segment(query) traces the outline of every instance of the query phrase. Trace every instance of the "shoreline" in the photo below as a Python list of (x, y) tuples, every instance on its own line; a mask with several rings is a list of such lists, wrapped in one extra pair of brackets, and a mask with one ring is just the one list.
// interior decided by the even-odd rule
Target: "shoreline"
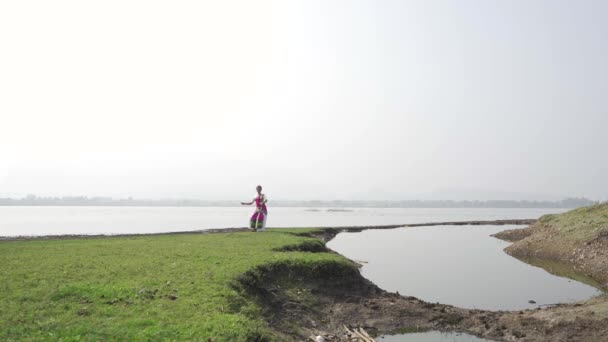
[[(460, 332), (491, 340), (505, 341), (598, 341), (608, 335), (608, 295), (605, 287), (597, 287), (603, 293), (585, 300), (568, 303), (558, 303), (532, 309), (503, 311), (468, 309), (440, 303), (430, 303), (406, 294), (392, 293), (379, 288), (371, 281), (360, 275), (364, 282), (368, 282), (373, 290), (361, 295), (353, 309), (349, 303), (334, 303), (328, 311), (330, 316), (351, 327), (360, 327), (377, 335), (387, 335), (414, 332), (436, 331), (445, 332)], [(514, 242), (500, 235), (509, 232), (530, 229), (534, 224), (538, 224), (539, 220), (501, 220), (497, 221), (474, 221), (425, 223), (406, 226), (465, 225), (493, 224), (498, 225), (517, 224), (530, 225), (526, 228), (503, 231), (492, 236), (499, 239)], [(368, 229), (390, 229), (388, 228), (351, 227), (346, 229), (332, 228), (294, 234), (321, 239), (326, 243), (341, 232), (358, 232)], [(333, 306), (337, 306), (340, 311), (348, 311), (348, 315), (341, 314), (335, 315)], [(510, 246), (506, 248), (507, 254), (512, 254), (508, 251)], [(542, 267), (547, 273), (552, 271)]]
[[(462, 308), (447, 304), (427, 302), (415, 297), (383, 290), (359, 273), (337, 280), (331, 277), (310, 279), (305, 276), (299, 277), (296, 269), (296, 288), (309, 290), (316, 297), (306, 305), (298, 307), (298, 300), (285, 294), (286, 290), (268, 302), (261, 300), (271, 313), (270, 317), (281, 316), (292, 317), (272, 326), (278, 331), (300, 341), (307, 337), (281, 328), (296, 324), (302, 329), (312, 332), (322, 330), (339, 336), (343, 326), (363, 328), (374, 336), (431, 331), (466, 333), (489, 340), (504, 341), (580, 341), (597, 340), (608, 332), (608, 317), (603, 314), (595, 315), (594, 310), (600, 311), (608, 302), (605, 294), (585, 300), (571, 303), (559, 303), (534, 309), (499, 311)], [(291, 232), (296, 235), (320, 239), (327, 243), (340, 232), (358, 232), (368, 229), (389, 229), (397, 227), (350, 227), (317, 229), (306, 232)], [(426, 223), (407, 226), (460, 225), (478, 225), (493, 222), (498, 225), (523, 224), (523, 220), (503, 220), (499, 221), (474, 221)], [(256, 290), (265, 293), (283, 287), (280, 274), (270, 272), (259, 284)], [(345, 287), (336, 289), (336, 282)], [(314, 323), (318, 319), (326, 324)], [(532, 225), (537, 220), (530, 220)]]
[[(458, 226), (469, 225), (529, 225), (535, 223), (538, 219), (504, 219), (502, 220), (484, 220), (462, 221), (432, 222), (408, 224), (379, 225), (365, 226), (332, 226), (310, 227), (292, 227), (286, 228), (280, 227), (272, 228), (268, 228), (269, 230), (288, 229), (301, 229), (318, 230), (336, 234), (340, 232), (358, 232), (373, 229), (377, 230), (382, 229), (391, 229), (409, 227), (418, 227), (448, 225)], [(246, 227), (230, 227), (228, 228), (214, 228), (199, 230), (133, 234), (69, 234), (45, 235), (0, 236), (0, 242), (7, 241), (23, 241), (79, 239), (109, 238), (114, 237), (139, 237), (152, 236), (175, 235), (200, 234), (228, 233), (245, 232), (252, 231)]]

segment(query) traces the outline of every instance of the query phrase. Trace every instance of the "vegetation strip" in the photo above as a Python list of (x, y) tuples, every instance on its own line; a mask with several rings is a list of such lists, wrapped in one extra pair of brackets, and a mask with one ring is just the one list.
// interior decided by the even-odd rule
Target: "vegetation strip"
[(266, 265), (281, 263), (312, 269), (328, 264), (356, 270), (356, 265), (335, 253), (279, 252), (274, 250), (281, 247), (307, 242), (311, 239), (278, 232), (268, 232), (264, 234), (242, 233), (173, 235), (61, 240), (12, 241), (0, 243), (0, 275), (0, 341), (53, 339), (58, 340), (195, 340), (205, 337), (219, 341), (280, 340), (279, 334), (272, 329), (265, 320), (261, 307), (243, 293), (237, 278), (251, 270)]

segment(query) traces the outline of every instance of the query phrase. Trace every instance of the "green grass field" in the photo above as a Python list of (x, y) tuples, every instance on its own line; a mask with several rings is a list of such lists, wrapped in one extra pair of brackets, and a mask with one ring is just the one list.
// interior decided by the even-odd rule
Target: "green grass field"
[(540, 222), (553, 228), (559, 232), (561, 238), (568, 239), (575, 241), (587, 241), (596, 237), (601, 234), (608, 234), (608, 203), (575, 209), (562, 214), (558, 214), (546, 215), (540, 218)]
[(260, 266), (289, 263), (299, 267), (312, 268), (328, 263), (355, 268), (351, 262), (337, 254), (277, 250), (286, 246), (320, 243), (319, 240), (288, 234), (295, 231), (282, 229), (259, 233), (232, 233), (93, 238), (58, 240), (5, 241), (0, 243), (0, 341), (45, 340), (76, 341), (140, 341), (144, 340), (165, 341), (177, 340), (226, 341), (279, 340), (261, 316), (262, 307), (240, 290), (236, 280), (239, 276)]

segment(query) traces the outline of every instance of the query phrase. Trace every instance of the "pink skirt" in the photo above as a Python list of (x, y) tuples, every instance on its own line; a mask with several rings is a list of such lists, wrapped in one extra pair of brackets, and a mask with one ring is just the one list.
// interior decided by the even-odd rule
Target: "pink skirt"
[(260, 212), (256, 211), (252, 216), (250, 219), (250, 228), (255, 229), (261, 229), (265, 228), (265, 226), (267, 214)]

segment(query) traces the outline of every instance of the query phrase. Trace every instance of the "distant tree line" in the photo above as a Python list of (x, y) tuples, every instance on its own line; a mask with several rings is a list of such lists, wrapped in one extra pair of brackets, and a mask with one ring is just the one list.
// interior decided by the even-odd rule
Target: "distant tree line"
[(557, 201), (502, 200), (421, 200), (381, 201), (344, 201), (340, 200), (332, 201), (283, 201), (279, 204), (274, 203), (274, 206), (287, 206), (291, 207), (295, 206), (308, 207), (344, 207), (342, 208), (355, 207), (384, 208), (575, 208), (593, 205), (598, 203), (598, 202), (583, 198), (569, 198)]
[[(358, 207), (373, 208), (576, 208), (599, 203), (585, 198), (567, 198), (559, 201), (499, 200), (470, 201), (466, 200), (414, 200), (388, 201), (354, 201), (338, 200), (326, 201), (318, 200), (300, 201), (296, 200), (272, 201), (272, 205), (276, 207), (313, 207), (348, 208)], [(32, 195), (21, 198), (0, 198), (0, 206), (144, 206), (159, 207), (163, 206), (186, 207), (222, 207), (239, 206), (239, 201), (217, 200), (219, 201), (182, 199), (168, 199), (152, 200), (127, 198), (123, 199), (115, 199), (108, 197), (93, 197), (79, 196), (57, 197), (41, 197)]]

